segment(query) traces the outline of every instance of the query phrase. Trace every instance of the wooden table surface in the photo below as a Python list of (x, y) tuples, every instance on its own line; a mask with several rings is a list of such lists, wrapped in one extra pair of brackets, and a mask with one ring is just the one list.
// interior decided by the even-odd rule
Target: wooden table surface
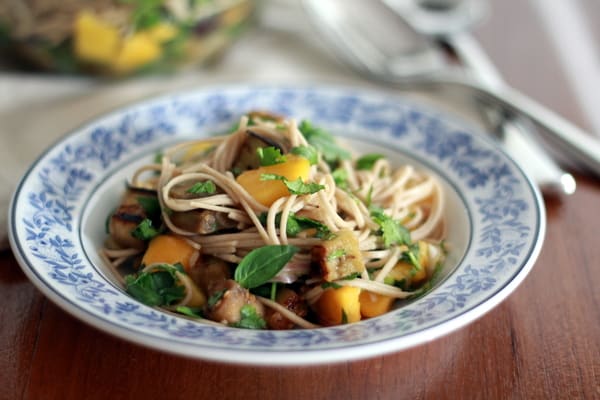
[[(276, 368), (239, 366), (192, 360), (143, 348), (105, 334), (73, 318), (45, 298), (27, 279), (8, 250), (0, 254), (0, 399), (184, 398), (191, 399), (224, 398), (267, 399), (337, 399), (466, 398), (501, 399), (600, 398), (600, 181), (577, 174), (578, 192), (567, 198), (546, 199), (547, 229), (545, 244), (531, 273), (513, 294), (486, 315), (462, 329), (427, 344), (406, 351), (359, 361), (310, 367)], [(576, 103), (545, 34), (531, 7), (518, 0), (495, 2), (492, 16), (477, 31), (477, 35), (511, 83), (585, 128), (588, 123)]]

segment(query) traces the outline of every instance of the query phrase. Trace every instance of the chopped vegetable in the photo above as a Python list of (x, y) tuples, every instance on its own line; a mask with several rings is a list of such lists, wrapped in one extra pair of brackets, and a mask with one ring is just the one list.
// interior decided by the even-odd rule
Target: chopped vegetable
[(313, 260), (319, 265), (322, 277), (326, 281), (331, 282), (356, 273), (362, 273), (365, 267), (362, 255), (359, 248), (357, 237), (350, 230), (342, 230), (337, 232), (335, 237), (329, 240), (325, 240), (320, 244), (313, 247), (312, 254)]
[(368, 154), (359, 158), (356, 162), (356, 168), (359, 170), (371, 170), (377, 160), (384, 158), (384, 156), (380, 154)]
[(131, 230), (131, 235), (135, 238), (143, 241), (147, 241), (152, 239), (160, 234), (160, 230), (153, 227), (152, 220), (147, 218), (140, 222), (137, 226), (132, 232)]
[(266, 329), (266, 323), (264, 319), (258, 314), (254, 306), (247, 304), (242, 307), (240, 311), (241, 316), (240, 321), (231, 325), (239, 328), (252, 329)]
[(282, 176), (289, 180), (294, 180), (299, 179), (304, 182), (308, 179), (310, 170), (310, 163), (305, 158), (293, 155), (287, 155), (287, 159), (284, 163), (268, 166), (261, 167), (243, 172), (235, 180), (251, 195), (259, 202), (265, 206), (269, 206), (278, 199), (285, 196), (289, 196), (290, 192), (285, 184), (280, 181), (265, 181), (260, 178), (265, 174), (272, 174)]
[(302, 146), (293, 147), (290, 152), (293, 154), (300, 156), (308, 160), (312, 166), (318, 164), (318, 158), (319, 154), (317, 150), (312, 146), (308, 146), (300, 145)]
[(367, 291), (362, 291), (359, 297), (361, 316), (368, 318), (375, 317), (384, 314), (390, 310), (395, 299), (391, 297), (374, 293)]
[(216, 186), (213, 181), (209, 180), (202, 182), (198, 182), (196, 183), (186, 191), (187, 193), (198, 194), (214, 194), (216, 191)]
[(326, 289), (312, 307), (316, 313), (320, 322), (324, 325), (329, 326), (345, 323), (358, 322), (361, 318), (359, 296), (362, 291), (358, 288), (348, 286), (344, 286), (339, 288), (330, 288)]
[(281, 154), (281, 150), (277, 148), (273, 147), (260, 147), (257, 149), (257, 153), (259, 160), (260, 166), (266, 166), (278, 164), (282, 163), (286, 161), (286, 157)]
[(371, 208), (371, 216), (374, 222), (380, 225), (384, 246), (389, 248), (392, 244), (396, 244), (400, 245), (405, 244), (410, 244), (410, 233), (407, 228), (406, 228), (397, 221), (394, 220), (383, 212), (383, 210)]
[(159, 235), (151, 240), (142, 260), (142, 265), (150, 265), (158, 263), (174, 264), (178, 263), (182, 265), (185, 271), (189, 271), (198, 257), (198, 251), (188, 243), (188, 241), (182, 237), (173, 235)]
[(350, 159), (350, 152), (340, 147), (336, 142), (334, 137), (329, 133), (320, 128), (313, 126), (309, 121), (303, 120), (298, 127), (301, 132), (308, 142), (318, 150), (320, 151), (326, 161), (330, 163), (333, 163), (343, 159)]
[(299, 177), (296, 181), (291, 181), (284, 177), (280, 175), (272, 174), (262, 174), (260, 179), (265, 181), (274, 180), (278, 180), (283, 182), (288, 189), (289, 193), (299, 195), (312, 194), (317, 192), (325, 188), (324, 186), (316, 183), (304, 183)]

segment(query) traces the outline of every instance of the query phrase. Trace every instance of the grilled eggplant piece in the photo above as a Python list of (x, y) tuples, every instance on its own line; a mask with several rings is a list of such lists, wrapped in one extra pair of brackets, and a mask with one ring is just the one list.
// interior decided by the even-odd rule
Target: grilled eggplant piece
[[(305, 301), (293, 290), (288, 288), (284, 288), (279, 290), (276, 297), (276, 302), (280, 304), (289, 310), (302, 318), (306, 317), (308, 311), (308, 307)], [(265, 320), (269, 329), (284, 330), (293, 329), (296, 325), (279, 312), (268, 307), (265, 312)]]
[(349, 230), (340, 230), (333, 239), (327, 240), (320, 245), (313, 247), (312, 252), (312, 260), (319, 266), (320, 274), (324, 280), (331, 282), (332, 281), (343, 278), (356, 273), (362, 273), (365, 267), (359, 247), (358, 241), (355, 235)]
[(243, 307), (247, 305), (253, 306), (258, 316), (264, 317), (264, 307), (247, 289), (243, 288), (236, 282), (232, 280), (227, 280), (218, 282), (211, 286), (210, 290), (211, 298), (216, 294), (220, 294), (219, 299), (213, 304), (209, 304), (206, 310), (206, 314), (209, 319), (229, 325), (235, 324), (240, 322), (242, 316), (241, 312)]
[(179, 228), (189, 232), (191, 232), (202, 235), (233, 228), (237, 226), (237, 222), (229, 219), (225, 213), (209, 210), (189, 210), (191, 211), (177, 212), (173, 212), (170, 216), (171, 222)]
[(246, 132), (247, 137), (239, 150), (237, 159), (233, 166), (233, 170), (244, 171), (251, 169), (257, 169), (260, 165), (260, 161), (257, 155), (257, 148), (274, 147), (279, 149), (282, 154), (286, 153), (289, 149), (289, 145), (283, 143), (249, 129)]
[(132, 189), (128, 189), (124, 195), (118, 208), (110, 217), (109, 226), (109, 232), (114, 242), (121, 248), (136, 248), (141, 249), (145, 247), (145, 242), (132, 236), (131, 232), (144, 220), (151, 217), (140, 202), (140, 198), (145, 198), (149, 200), (157, 199), (153, 193), (145, 191)]

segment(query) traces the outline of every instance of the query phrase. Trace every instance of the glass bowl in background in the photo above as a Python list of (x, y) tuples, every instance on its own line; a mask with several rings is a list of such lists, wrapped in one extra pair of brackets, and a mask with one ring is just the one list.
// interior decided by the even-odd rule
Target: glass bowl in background
[(0, 42), (4, 52), (15, 66), (65, 73), (87, 74), (119, 77), (142, 73), (167, 72), (186, 66), (205, 63), (220, 54), (248, 25), (255, 7), (255, 0), (59, 0), (0, 0)]

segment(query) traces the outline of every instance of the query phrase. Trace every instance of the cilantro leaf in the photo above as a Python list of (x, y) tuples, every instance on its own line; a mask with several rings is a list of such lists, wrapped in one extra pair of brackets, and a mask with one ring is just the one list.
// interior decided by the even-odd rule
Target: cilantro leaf
[(214, 293), (208, 298), (207, 302), (207, 306), (210, 308), (214, 307), (221, 299), (225, 293), (226, 292), (225, 288), (224, 290), (218, 291)]
[(181, 314), (194, 318), (202, 319), (203, 317), (202, 313), (202, 309), (197, 307), (182, 306), (178, 306), (177, 308), (176, 306), (176, 311)]
[(242, 287), (250, 289), (264, 284), (277, 275), (299, 250), (299, 248), (291, 245), (267, 245), (253, 250), (244, 257), (237, 267), (234, 274), (234, 278)]
[(300, 177), (293, 181), (288, 180), (287, 178), (281, 175), (273, 174), (261, 174), (260, 179), (264, 181), (273, 180), (279, 180), (283, 182), (286, 186), (291, 194), (299, 195), (312, 194), (317, 192), (325, 188), (324, 186), (316, 183), (304, 183)]
[(367, 154), (357, 159), (356, 164), (356, 168), (359, 170), (371, 170), (373, 167), (376, 161), (384, 157), (384, 155), (372, 153), (374, 154)]
[(161, 231), (157, 229), (152, 226), (152, 220), (146, 218), (141, 222), (131, 231), (131, 235), (136, 238), (145, 241), (149, 240), (160, 234)]
[(272, 146), (267, 147), (258, 147), (256, 151), (258, 156), (259, 160), (261, 166), (266, 166), (278, 164), (282, 163), (286, 161), (286, 156), (282, 155), (280, 149)]
[(302, 146), (297, 146), (292, 148), (290, 152), (293, 154), (300, 156), (308, 160), (311, 165), (316, 165), (318, 162), (318, 152), (316, 148), (311, 146), (300, 145)]
[(210, 180), (209, 180), (202, 182), (198, 182), (196, 183), (186, 191), (187, 193), (198, 194), (214, 194), (216, 191), (216, 185)]
[(338, 248), (340, 249), (337, 249), (327, 256), (327, 261), (331, 261), (342, 257), (346, 255), (346, 250), (342, 248)]
[(241, 318), (239, 322), (232, 324), (235, 327), (249, 329), (266, 329), (266, 323), (264, 319), (258, 314), (254, 306), (247, 304), (240, 309), (240, 314)]
[(348, 174), (346, 170), (342, 168), (338, 168), (333, 171), (332, 170), (332, 175), (336, 184), (336, 186), (342, 189), (347, 189), (348, 187)]
[[(324, 224), (319, 221), (310, 218), (297, 215), (289, 212), (286, 227), (286, 234), (290, 237), (296, 237), (299, 233), (308, 229), (317, 229), (316, 238), (322, 238), (330, 236), (330, 229)], [(259, 219), (263, 225), (266, 225), (267, 213), (260, 214)], [(275, 225), (280, 225), (281, 221), (281, 213), (277, 213), (275, 220)]]
[(332, 163), (342, 159), (350, 159), (351, 155), (348, 151), (342, 148), (335, 142), (335, 138), (329, 133), (320, 128), (314, 127), (309, 121), (303, 120), (298, 127), (300, 131), (309, 143), (319, 151), (320, 151), (326, 161)]
[(290, 193), (298, 195), (312, 194), (317, 192), (325, 188), (325, 186), (313, 182), (311, 183), (307, 183), (303, 182), (301, 178), (294, 181), (289, 181), (287, 180), (283, 182), (287, 187)]
[(406, 245), (410, 244), (410, 234), (409, 230), (398, 222), (387, 215), (380, 209), (372, 208), (371, 211), (371, 216), (374, 222), (380, 225), (385, 247), (389, 247), (393, 244)]

